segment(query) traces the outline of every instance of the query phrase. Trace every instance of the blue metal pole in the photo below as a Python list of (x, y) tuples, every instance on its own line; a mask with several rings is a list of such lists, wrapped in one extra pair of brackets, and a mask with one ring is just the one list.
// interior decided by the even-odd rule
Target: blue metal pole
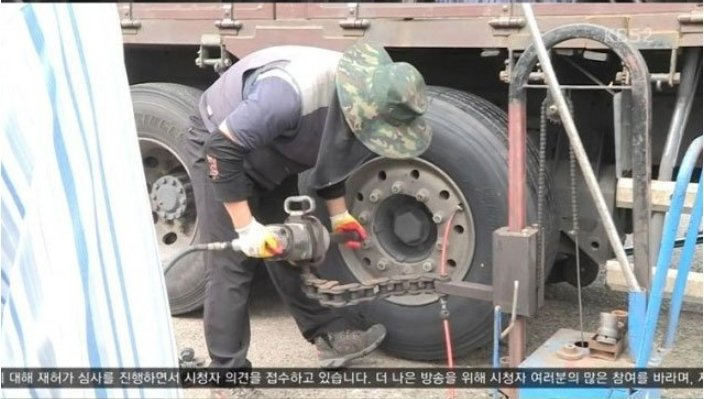
[(685, 196), (687, 186), (691, 177), (694, 166), (702, 149), (702, 137), (700, 136), (692, 142), (683, 159), (678, 174), (670, 207), (665, 218), (664, 228), (654, 276), (651, 284), (646, 313), (643, 335), (639, 343), (636, 359), (636, 368), (646, 368), (650, 356), (662, 300), (662, 294), (673, 250), (673, 246)]
[(694, 209), (690, 217), (690, 221), (684, 246), (682, 250), (676, 278), (672, 294), (667, 328), (663, 348), (668, 349), (672, 347), (674, 343), (676, 330), (678, 325), (687, 279), (691, 266), (695, 250), (696, 240), (702, 217), (702, 175), (700, 174), (699, 182)]
[[(502, 329), (502, 318), (501, 307), (497, 305), (494, 309), (494, 332), (493, 343), (492, 366), (494, 368), (500, 368), (500, 354), (499, 347)], [(499, 398), (499, 389), (495, 388), (492, 393), (493, 398)]]
[(635, 361), (636, 358), (644, 323), (646, 308), (646, 291), (632, 291), (628, 293), (629, 306), (628, 309), (628, 345), (631, 358)]

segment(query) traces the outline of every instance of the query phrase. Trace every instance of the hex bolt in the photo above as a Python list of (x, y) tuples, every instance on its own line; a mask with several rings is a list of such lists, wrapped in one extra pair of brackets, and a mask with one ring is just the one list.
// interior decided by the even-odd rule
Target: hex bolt
[(441, 212), (437, 212), (433, 214), (432, 219), (434, 223), (439, 224), (443, 222), (444, 216)]
[(375, 203), (379, 201), (381, 199), (382, 193), (380, 190), (376, 189), (375, 189), (370, 193), (369, 198), (370, 202)]
[(441, 240), (437, 241), (435, 246), (438, 251), (442, 250), (442, 249), (443, 244)]
[(553, 104), (549, 105), (547, 110), (550, 115), (554, 115), (558, 112), (558, 108), (556, 104)]
[(376, 265), (378, 270), (382, 271), (386, 270), (388, 265), (388, 261), (387, 260), (382, 258), (378, 260)]
[(428, 190), (424, 189), (420, 189), (416, 194), (415, 197), (417, 201), (422, 202), (427, 202), (429, 198), (429, 194)]
[(403, 184), (401, 181), (397, 181), (395, 182), (394, 182), (391, 188), (392, 193), (397, 194), (401, 193), (403, 190)]
[(370, 216), (369, 212), (368, 211), (364, 211), (359, 214), (358, 219), (360, 223), (365, 224), (368, 222), (369, 222)]
[(422, 268), (425, 272), (429, 272), (433, 270), (433, 262), (429, 260), (428, 260), (424, 262), (423, 261)]
[(368, 238), (367, 239), (363, 241), (362, 246), (363, 249), (367, 249), (371, 248), (371, 240), (372, 239)]

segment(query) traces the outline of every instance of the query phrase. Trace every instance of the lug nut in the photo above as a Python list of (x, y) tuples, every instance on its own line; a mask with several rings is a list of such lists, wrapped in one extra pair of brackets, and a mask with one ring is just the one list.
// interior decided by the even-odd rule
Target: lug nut
[(403, 183), (399, 181), (398, 181), (394, 183), (393, 184), (391, 188), (392, 193), (397, 194), (401, 193), (403, 190)]
[(441, 212), (437, 212), (433, 214), (432, 219), (434, 223), (439, 224), (443, 221), (444, 217), (444, 216)]
[(369, 221), (370, 217), (369, 212), (365, 211), (364, 211), (359, 214), (358, 219), (360, 223), (365, 224)]
[(363, 249), (369, 249), (371, 246), (371, 240), (372, 239), (368, 238), (363, 241), (362, 246)]
[(429, 260), (424, 262), (423, 261), (422, 268), (425, 272), (429, 272), (433, 270), (433, 262)]
[(415, 196), (416, 200), (420, 202), (424, 202), (428, 201), (429, 197), (429, 193), (428, 190), (424, 189), (420, 189), (416, 194)]
[(379, 201), (381, 199), (382, 193), (380, 190), (376, 189), (375, 189), (370, 193), (369, 198), (369, 200), (373, 203), (375, 203)]
[(381, 259), (379, 260), (378, 260), (376, 265), (379, 270), (382, 271), (386, 270), (388, 266), (388, 261), (385, 259)]

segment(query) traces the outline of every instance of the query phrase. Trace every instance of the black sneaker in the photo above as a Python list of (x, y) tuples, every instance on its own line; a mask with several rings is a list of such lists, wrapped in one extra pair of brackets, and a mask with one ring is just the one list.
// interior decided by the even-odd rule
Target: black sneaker
[(366, 330), (346, 330), (338, 332), (327, 333), (315, 339), (315, 344), (318, 351), (321, 368), (328, 369), (335, 369), (343, 367), (351, 360), (367, 355), (377, 348), (386, 336), (386, 328), (380, 324), (376, 324)]

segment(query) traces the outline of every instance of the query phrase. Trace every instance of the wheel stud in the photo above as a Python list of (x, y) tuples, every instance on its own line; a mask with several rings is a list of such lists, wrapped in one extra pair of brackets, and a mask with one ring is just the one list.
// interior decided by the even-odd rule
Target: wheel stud
[(424, 262), (423, 261), (422, 268), (425, 272), (429, 272), (433, 270), (433, 262), (429, 260), (428, 260)]
[(437, 212), (433, 214), (432, 219), (434, 223), (439, 224), (443, 222), (444, 216), (441, 212)]
[(369, 221), (369, 213), (370, 212), (364, 211), (359, 214), (358, 218), (360, 222), (360, 223), (365, 224)]
[(373, 203), (375, 203), (379, 201), (381, 199), (382, 193), (380, 190), (376, 189), (375, 189), (370, 193), (369, 198), (369, 200)]
[(376, 265), (378, 270), (382, 271), (386, 270), (388, 266), (388, 262), (387, 260), (382, 258), (383, 259), (378, 260)]
[(392, 193), (397, 194), (401, 193), (403, 190), (403, 184), (401, 181), (397, 181), (392, 185), (391, 189)]
[(429, 198), (429, 194), (428, 190), (424, 189), (421, 189), (416, 193), (415, 197), (417, 201), (422, 202), (427, 202)]

